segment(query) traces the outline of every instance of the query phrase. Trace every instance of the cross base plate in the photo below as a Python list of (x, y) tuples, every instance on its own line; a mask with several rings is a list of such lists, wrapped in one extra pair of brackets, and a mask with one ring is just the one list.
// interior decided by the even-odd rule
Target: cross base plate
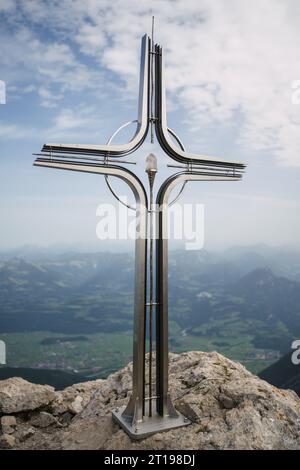
[(191, 424), (191, 421), (185, 417), (177, 411), (178, 417), (163, 417), (159, 415), (155, 412), (152, 417), (146, 416), (143, 417), (143, 421), (135, 424), (132, 424), (131, 420), (124, 418), (122, 414), (127, 406), (124, 406), (112, 412), (113, 420), (119, 424), (129, 436), (130, 438), (135, 439), (142, 439), (147, 437), (155, 433), (167, 431), (176, 428), (184, 426)]

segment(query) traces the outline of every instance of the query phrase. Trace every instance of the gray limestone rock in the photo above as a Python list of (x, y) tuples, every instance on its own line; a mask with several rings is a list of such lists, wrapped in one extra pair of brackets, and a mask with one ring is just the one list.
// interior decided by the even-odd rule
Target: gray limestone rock
[(54, 399), (55, 395), (54, 388), (47, 385), (39, 385), (33, 384), (21, 378), (11, 378), (6, 380), (0, 381), (0, 413), (11, 414), (17, 413), (23, 411), (33, 410), (49, 404)]
[[(192, 421), (190, 425), (150, 436), (140, 441), (132, 441), (118, 425), (112, 422), (111, 413), (113, 409), (127, 404), (132, 389), (132, 364), (111, 375), (107, 379), (75, 385), (55, 394), (50, 387), (37, 386), (18, 379), (11, 379), (9, 388), (6, 381), (0, 382), (0, 405), (5, 413), (14, 413), (34, 406), (37, 408), (48, 403), (51, 420), (57, 421), (57, 426), (36, 427), (35, 433), (28, 439), (20, 439), (16, 431), (17, 440), (13, 445), (9, 433), (4, 436), (2, 444), (19, 449), (145, 449), (150, 450), (183, 449), (300, 449), (300, 400), (294, 391), (280, 390), (247, 371), (241, 364), (234, 362), (214, 352), (208, 353), (193, 351), (178, 355), (170, 353), (170, 392), (176, 408)], [(32, 419), (26, 422), (21, 413), (18, 417), (18, 425), (24, 434), (32, 425)], [(36, 411), (36, 416), (50, 415), (44, 411)], [(36, 387), (39, 392), (33, 396)]]

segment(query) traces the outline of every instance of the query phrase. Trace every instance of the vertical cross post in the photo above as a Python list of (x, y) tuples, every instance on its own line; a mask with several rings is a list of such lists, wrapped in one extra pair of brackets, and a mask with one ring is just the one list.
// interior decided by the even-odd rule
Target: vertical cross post
[[(167, 125), (166, 100), (163, 67), (162, 48), (146, 35), (142, 39), (141, 50), (140, 85), (138, 118), (132, 122), (137, 122), (136, 132), (130, 141), (124, 144), (111, 144), (113, 137), (130, 122), (118, 128), (106, 145), (74, 144), (45, 144), (42, 149), (42, 158), (37, 158), (34, 164), (38, 166), (105, 175), (108, 186), (115, 197), (120, 201), (108, 182), (108, 176), (114, 176), (126, 182), (134, 193), (136, 204), (135, 280), (134, 296), (133, 360), (132, 383), (132, 394), (127, 405), (113, 411), (113, 417), (132, 438), (139, 439), (155, 433), (190, 424), (189, 420), (175, 410), (169, 394), (168, 301), (168, 209), (170, 193), (177, 184), (189, 181), (237, 181), (241, 179), (245, 165), (240, 162), (229, 161), (203, 155), (197, 155), (188, 153), (178, 137)], [(145, 395), (146, 310), (147, 302), (147, 241), (148, 197), (144, 186), (136, 175), (120, 166), (114, 164), (115, 158), (131, 154), (141, 146), (148, 134), (149, 126), (151, 124), (151, 142), (153, 142), (152, 128), (154, 124), (157, 139), (163, 151), (176, 162), (180, 162), (182, 171), (172, 175), (162, 183), (156, 198), (158, 237), (156, 241), (156, 301), (153, 303), (152, 269), (152, 248), (150, 252), (151, 280), (149, 310), (151, 326), (152, 306), (156, 305), (156, 396), (152, 398), (152, 367), (149, 371), (149, 397)], [(156, 171), (152, 163), (147, 170), (150, 186), (150, 211), (152, 221), (153, 182)], [(152, 326), (150, 331), (150, 360), (152, 357)], [(157, 402), (152, 410), (152, 400)], [(155, 97), (155, 111), (152, 105)]]

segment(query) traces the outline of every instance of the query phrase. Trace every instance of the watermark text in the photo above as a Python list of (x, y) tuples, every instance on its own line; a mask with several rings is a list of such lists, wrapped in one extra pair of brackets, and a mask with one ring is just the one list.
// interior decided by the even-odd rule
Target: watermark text
[[(184, 241), (186, 250), (202, 250), (204, 243), (204, 204), (174, 204), (170, 207), (159, 206), (155, 205), (153, 210), (155, 214), (152, 235), (152, 239), (158, 239), (159, 235), (156, 219), (162, 211), (168, 213), (168, 222), (164, 228), (161, 235), (163, 239), (179, 240)], [(150, 232), (145, 232), (142, 222), (142, 216), (147, 216), (147, 208), (139, 206), (136, 211), (130, 211), (122, 204), (129, 204), (126, 197), (121, 197), (122, 203), (118, 203), (117, 207), (113, 204), (101, 204), (97, 207), (96, 216), (100, 219), (97, 224), (96, 229), (97, 238), (101, 240), (134, 240), (137, 238), (147, 238)]]
[(0, 364), (4, 365), (5, 363), (6, 365), (6, 345), (4, 341), (0, 340)]
[(292, 104), (299, 105), (300, 105), (300, 80), (294, 80), (291, 85), (292, 91), (293, 89), (291, 97)]
[(292, 354), (291, 359), (292, 363), (295, 365), (299, 365), (300, 363), (300, 340), (296, 340), (292, 342), (291, 348), (295, 350)]
[(2, 80), (0, 80), (0, 104), (6, 104), (6, 86), (4, 81)]

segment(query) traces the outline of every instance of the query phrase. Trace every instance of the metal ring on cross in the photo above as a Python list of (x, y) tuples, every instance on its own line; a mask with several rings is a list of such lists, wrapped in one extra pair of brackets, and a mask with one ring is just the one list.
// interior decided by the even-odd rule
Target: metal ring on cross
[[(129, 209), (136, 211), (136, 207), (126, 203), (120, 199), (120, 198), (110, 184), (108, 175), (105, 175), (105, 180), (108, 187), (111, 192), (116, 199), (122, 204)], [(128, 126), (133, 123), (138, 122), (137, 120), (133, 120), (127, 122), (118, 128), (110, 137), (107, 142), (107, 145), (110, 145), (113, 140), (120, 131)]]
[[(181, 150), (185, 152), (186, 150), (183, 144), (180, 139), (175, 132), (171, 129), (167, 127), (167, 129), (170, 134), (176, 141), (181, 149)], [(168, 203), (169, 208), (171, 206), (179, 199), (183, 192), (185, 188), (187, 181), (188, 180), (185, 180), (182, 185), (177, 195), (172, 201)]]
[[(109, 189), (113, 195), (118, 201), (119, 202), (129, 209), (136, 211), (136, 207), (126, 203), (126, 202), (122, 201), (121, 199), (113, 188), (109, 180), (109, 176), (105, 174), (105, 180), (107, 185)], [(119, 132), (133, 123), (137, 123), (139, 121), (137, 120), (132, 120), (127, 122), (118, 128), (110, 137), (107, 142), (107, 145), (110, 145), (115, 137), (117, 136)], [(182, 150), (185, 151), (185, 148), (181, 141), (175, 132), (169, 128), (167, 128), (167, 129), (170, 134), (176, 141)], [(174, 204), (179, 198), (183, 192), (184, 189), (187, 182), (188, 181), (184, 181), (177, 195), (168, 205), (170, 206)]]

